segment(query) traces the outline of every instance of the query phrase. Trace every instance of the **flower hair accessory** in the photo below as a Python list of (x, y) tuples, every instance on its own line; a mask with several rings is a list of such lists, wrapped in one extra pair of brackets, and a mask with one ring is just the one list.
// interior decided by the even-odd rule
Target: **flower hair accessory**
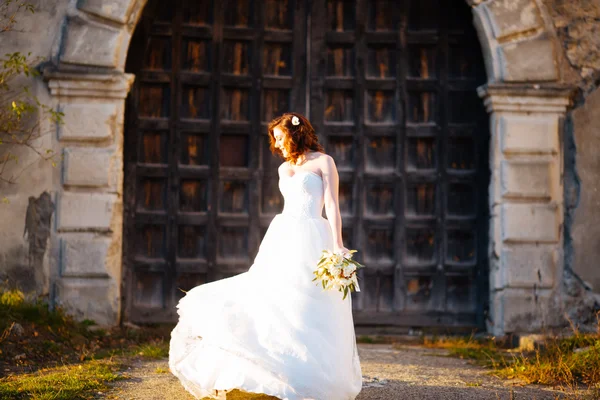
[(297, 116), (293, 116), (291, 120), (292, 125), (296, 126), (300, 124), (300, 121), (298, 117)]

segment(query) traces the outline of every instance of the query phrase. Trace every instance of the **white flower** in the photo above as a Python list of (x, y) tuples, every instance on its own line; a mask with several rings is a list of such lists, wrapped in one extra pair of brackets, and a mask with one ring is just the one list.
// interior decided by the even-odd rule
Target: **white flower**
[(352, 283), (352, 279), (351, 279), (344, 278), (340, 279), (341, 284), (345, 285), (343, 286), (348, 286)]
[(337, 264), (341, 264), (343, 257), (340, 255), (336, 253), (337, 254), (332, 255), (331, 258), (332, 263)]
[(351, 275), (355, 270), (355, 266), (353, 264), (349, 264), (343, 267), (343, 273), (345, 277), (350, 277)]
[(300, 121), (298, 117), (297, 116), (293, 116), (291, 121), (292, 123), (292, 125), (296, 126), (300, 124)]
[(329, 271), (334, 277), (338, 277), (342, 271), (340, 267), (336, 265), (333, 265), (329, 266)]

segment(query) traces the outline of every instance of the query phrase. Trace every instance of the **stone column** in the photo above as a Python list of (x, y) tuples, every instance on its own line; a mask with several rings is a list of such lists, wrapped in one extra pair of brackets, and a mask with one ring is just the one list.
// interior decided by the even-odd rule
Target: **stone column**
[(121, 279), (123, 156), (123, 131), (124, 101), (133, 80), (133, 75), (120, 73), (102, 75), (56, 72), (44, 72), (44, 78), (48, 80), (49, 89), (58, 110), (64, 112), (64, 123), (57, 127), (58, 148), (62, 151), (63, 158), (60, 168), (60, 183), (57, 187), (55, 229), (53, 236), (52, 264), (54, 272), (52, 276), (53, 298), (55, 304), (63, 307), (79, 319), (92, 319), (101, 325), (113, 325), (119, 322), (121, 307)]
[(480, 88), (479, 92), (490, 114), (490, 164), (491, 174), (489, 194), (490, 220), (490, 242), (489, 251), (490, 273), (490, 317), (488, 330), (496, 335), (515, 333), (534, 332), (555, 324), (560, 315), (560, 287), (563, 265), (563, 146), (562, 133), (563, 119), (569, 104), (570, 89), (555, 86), (490, 84)]

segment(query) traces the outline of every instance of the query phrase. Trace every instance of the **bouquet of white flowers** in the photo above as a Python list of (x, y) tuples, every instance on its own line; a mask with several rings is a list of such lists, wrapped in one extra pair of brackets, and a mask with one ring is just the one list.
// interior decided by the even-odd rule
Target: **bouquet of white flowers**
[(327, 250), (323, 250), (322, 255), (317, 265), (317, 269), (314, 271), (315, 277), (312, 281), (320, 281), (324, 290), (334, 289), (343, 292), (343, 299), (345, 299), (348, 293), (352, 291), (360, 291), (357, 278), (357, 270), (365, 266), (352, 259), (352, 255), (358, 250), (350, 250), (348, 257), (341, 253), (334, 253)]

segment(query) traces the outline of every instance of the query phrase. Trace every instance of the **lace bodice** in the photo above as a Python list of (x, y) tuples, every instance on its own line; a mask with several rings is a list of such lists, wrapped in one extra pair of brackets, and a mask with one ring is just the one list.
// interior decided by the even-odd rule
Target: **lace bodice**
[(324, 204), (323, 182), (321, 177), (312, 171), (304, 170), (298, 171), (292, 176), (280, 178), (279, 183), (279, 187), (284, 199), (284, 206), (282, 214), (306, 218), (317, 218), (321, 217)]

